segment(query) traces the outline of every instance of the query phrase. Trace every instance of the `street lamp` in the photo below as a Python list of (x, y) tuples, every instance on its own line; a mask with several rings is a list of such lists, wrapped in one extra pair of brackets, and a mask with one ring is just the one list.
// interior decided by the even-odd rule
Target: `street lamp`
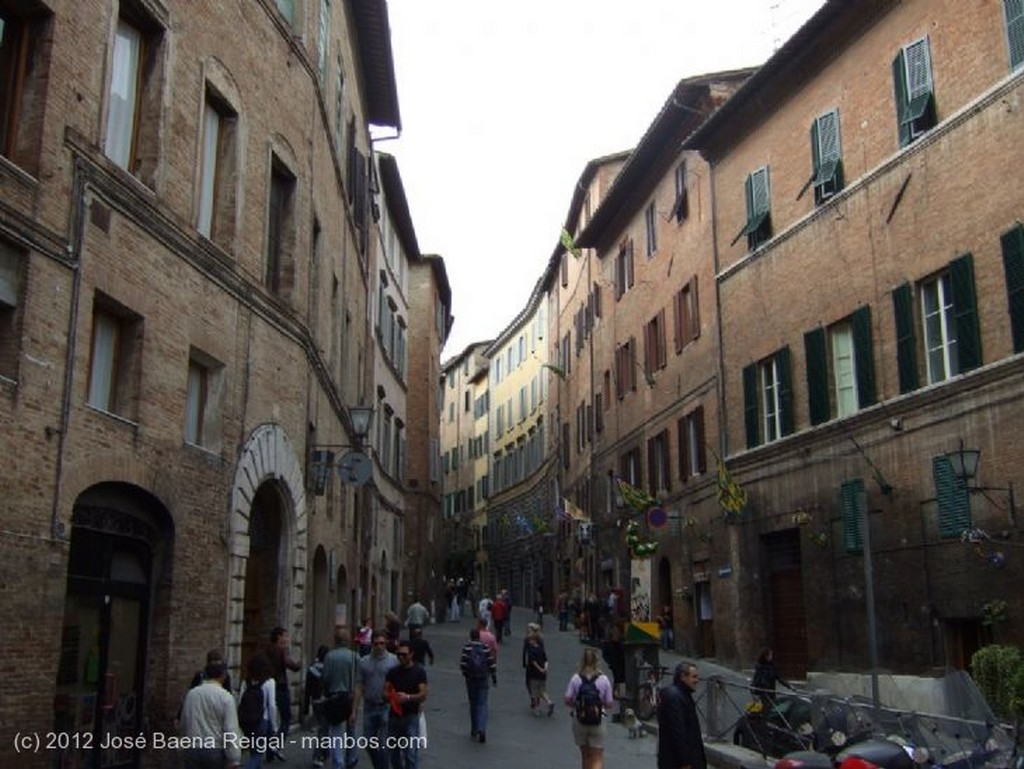
[(963, 484), (968, 493), (981, 493), (987, 497), (987, 492), (1006, 492), (1008, 496), (1008, 511), (1012, 525), (1016, 526), (1016, 514), (1013, 481), (1008, 481), (1005, 487), (980, 486), (973, 484), (976, 478), (980, 456), (980, 449), (964, 448), (963, 439), (959, 439), (958, 449), (947, 453), (946, 457), (950, 463), (953, 473)]
[[(311, 447), (309, 464), (313, 485), (314, 496), (323, 496), (326, 490), (327, 481), (331, 468), (336, 469), (342, 482), (359, 487), (367, 481), (372, 473), (372, 462), (363, 450), (363, 444), (369, 432), (372, 421), (374, 410), (373, 406), (352, 406), (347, 411), (351, 428), (352, 444), (324, 444)], [(350, 448), (336, 463), (334, 448)]]

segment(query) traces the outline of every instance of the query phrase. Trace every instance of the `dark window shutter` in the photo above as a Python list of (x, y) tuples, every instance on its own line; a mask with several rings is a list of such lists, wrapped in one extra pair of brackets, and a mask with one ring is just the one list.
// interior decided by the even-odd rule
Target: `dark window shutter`
[(959, 363), (959, 371), (966, 372), (982, 365), (982, 356), (980, 331), (977, 313), (976, 296), (972, 254), (967, 253), (951, 261), (950, 265), (953, 311), (956, 328)]
[(705, 473), (707, 469), (705, 442), (704, 411), (703, 406), (698, 406), (693, 413), (693, 418), (696, 423), (697, 463), (697, 468), (700, 473)]
[(913, 300), (910, 283), (904, 283), (893, 290), (893, 296), (899, 387), (901, 393), (910, 392), (918, 388), (918, 376), (916, 358), (916, 343), (914, 331)]
[(909, 103), (903, 50), (901, 49), (892, 63), (895, 103), (897, 116), (899, 147), (905, 147), (911, 142), (911, 124), (906, 118)]
[[(697, 339), (700, 335), (700, 316), (699, 307), (698, 284), (697, 277), (695, 274), (689, 282), (690, 291), (689, 294), (690, 303), (687, 309), (689, 326), (689, 335), (688, 339)], [(692, 307), (692, 315), (688, 313)]]
[(1007, 31), (1008, 35), (1011, 70), (1015, 70), (1024, 63), (1024, 0), (1004, 0), (1007, 22)]
[(690, 465), (689, 458), (688, 423), (687, 417), (683, 417), (678, 420), (677, 425), (678, 452), (679, 477), (685, 482), (689, 475), (689, 469)]
[(794, 431), (794, 415), (790, 348), (786, 346), (779, 350), (777, 354), (779, 384), (781, 436), (791, 435)]
[(1013, 349), (1016, 354), (1024, 350), (1024, 226), (1018, 224), (1015, 228), (1003, 234), (1001, 240), (1008, 300)]
[(938, 512), (938, 531), (940, 537), (959, 537), (963, 531), (972, 527), (970, 508), (969, 493), (963, 482), (955, 476), (949, 459), (944, 455), (933, 456), (933, 474)]
[(682, 290), (675, 292), (673, 297), (674, 321), (674, 332), (675, 350), (677, 354), (681, 352), (684, 344), (683, 340), (682, 321)]
[(828, 421), (830, 415), (828, 383), (826, 339), (824, 329), (818, 328), (805, 333), (804, 338), (806, 361), (806, 376), (807, 380), (809, 416), (812, 426)]
[(857, 478), (840, 484), (840, 493), (844, 547), (847, 552), (860, 552), (863, 548), (863, 522), (866, 517), (866, 497), (863, 479)]
[(601, 286), (595, 282), (593, 286), (593, 294), (594, 298), (593, 307), (593, 313), (595, 318), (599, 318), (602, 316), (601, 295)]
[(859, 408), (865, 408), (876, 403), (877, 399), (875, 383), (870, 307), (866, 305), (857, 309), (851, 316), (851, 323), (857, 383), (858, 401)]
[(653, 496), (657, 495), (658, 490), (656, 487), (657, 469), (656, 464), (656, 452), (655, 450), (656, 438), (649, 439), (647, 448), (648, 452), (648, 487), (649, 493)]
[(635, 392), (637, 388), (636, 371), (637, 362), (636, 359), (636, 349), (637, 347), (635, 337), (630, 337), (627, 362), (628, 366), (631, 388)]
[(821, 165), (821, 160), (819, 148), (819, 131), (818, 120), (816, 119), (812, 122), (811, 129), (811, 134), (810, 138), (812, 153), (812, 179), (816, 179)]
[(758, 382), (757, 363), (744, 367), (742, 374), (743, 382), (745, 427), (747, 448), (754, 448), (760, 444), (760, 431), (758, 397)]

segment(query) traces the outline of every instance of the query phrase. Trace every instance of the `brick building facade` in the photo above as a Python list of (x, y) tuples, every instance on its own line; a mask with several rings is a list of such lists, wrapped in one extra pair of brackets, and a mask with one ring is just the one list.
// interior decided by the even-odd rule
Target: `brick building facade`
[[(310, 459), (314, 448), (355, 444), (348, 408), (375, 402), (371, 292), (382, 240), (370, 125), (400, 130), (385, 2), (372, 0), (341, 4), (262, 0), (242, 6), (157, 0), (82, 2), (0, 3), (3, 25), (4, 115), (0, 167), (0, 441), (9, 459), (1, 478), (6, 502), (0, 543), (4, 614), (9, 618), (8, 683), (0, 697), (0, 764), (52, 766), (53, 752), (14, 756), (13, 733), (58, 731), (94, 734), (93, 749), (70, 745), (60, 765), (159, 766), (172, 759), (167, 751), (97, 750), (101, 735), (169, 732), (185, 687), (210, 648), (223, 648), (233, 679), (276, 624), (290, 631), (293, 657), (305, 662), (337, 621), (368, 610), (359, 573), (380, 571), (357, 546), (366, 527), (367, 493), (336, 482), (319, 483)], [(439, 260), (423, 286), (443, 328), (426, 336), (436, 357), (448, 326), (450, 295)]]

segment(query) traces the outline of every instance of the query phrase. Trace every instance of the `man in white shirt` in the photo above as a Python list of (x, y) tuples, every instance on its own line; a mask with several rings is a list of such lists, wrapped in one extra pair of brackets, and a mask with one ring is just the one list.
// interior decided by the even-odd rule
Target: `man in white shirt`
[(189, 744), (184, 753), (184, 769), (233, 769), (241, 765), (241, 754), (239, 746), (240, 731), (237, 716), (237, 708), (234, 698), (222, 685), (227, 671), (224, 662), (212, 662), (205, 667), (203, 683), (189, 690), (184, 699), (181, 712), (181, 733)]

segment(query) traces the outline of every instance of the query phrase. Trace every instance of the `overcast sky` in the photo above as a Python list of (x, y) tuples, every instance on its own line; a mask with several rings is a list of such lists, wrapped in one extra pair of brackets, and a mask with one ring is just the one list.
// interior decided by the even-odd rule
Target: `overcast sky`
[(523, 307), (557, 243), (576, 181), (589, 160), (634, 147), (681, 78), (761, 64), (822, 4), (822, 0), (519, 0), (388, 0), (402, 127), (401, 138), (377, 145), (397, 158), (421, 251), (443, 256), (453, 291), (454, 327), (442, 357), (447, 360), (471, 342), (495, 337)]

